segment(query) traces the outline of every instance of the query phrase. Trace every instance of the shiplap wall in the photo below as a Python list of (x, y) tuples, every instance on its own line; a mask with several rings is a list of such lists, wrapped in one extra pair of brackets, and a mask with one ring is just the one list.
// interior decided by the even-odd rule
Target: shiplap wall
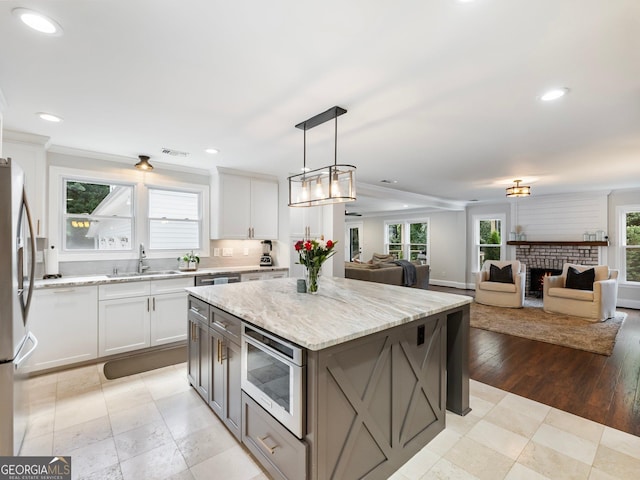
[(526, 233), (526, 241), (545, 241), (549, 240), (562, 241), (581, 241), (585, 232), (594, 233), (599, 230), (607, 231), (607, 202), (608, 192), (592, 192), (586, 193), (521, 198), (511, 200), (512, 225), (519, 225), (522, 232)]

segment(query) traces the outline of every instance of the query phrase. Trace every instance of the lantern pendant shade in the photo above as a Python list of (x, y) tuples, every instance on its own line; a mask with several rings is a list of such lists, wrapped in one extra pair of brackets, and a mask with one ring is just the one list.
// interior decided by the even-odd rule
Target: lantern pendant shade
[[(347, 112), (345, 109), (336, 106), (295, 126), (304, 131), (304, 152), (303, 173), (289, 177), (289, 199), (288, 206), (293, 207), (306, 207), (348, 202), (356, 200), (355, 178), (356, 166), (337, 163), (337, 117)], [(335, 120), (334, 164), (314, 170), (306, 169), (306, 130), (310, 129), (331, 119)]]
[(524, 186), (520, 185), (521, 180), (514, 180), (515, 185), (510, 187), (506, 188), (506, 197), (523, 197), (530, 196), (531, 192), (531, 186)]

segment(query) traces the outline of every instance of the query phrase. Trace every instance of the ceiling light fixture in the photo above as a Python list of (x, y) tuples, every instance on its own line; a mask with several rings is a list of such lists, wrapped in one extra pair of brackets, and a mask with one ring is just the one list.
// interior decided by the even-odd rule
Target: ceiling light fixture
[(32, 10), (24, 8), (13, 8), (12, 13), (20, 19), (24, 24), (41, 33), (53, 36), (58, 36), (62, 35), (62, 27), (54, 20), (42, 14)]
[[(288, 206), (293, 207), (304, 207), (324, 205), (354, 201), (356, 200), (355, 185), (355, 175), (356, 167), (352, 165), (337, 164), (337, 117), (348, 111), (343, 108), (335, 106), (328, 110), (294, 126), (304, 131), (303, 142), (303, 173), (288, 177), (289, 187), (289, 199)], [(334, 136), (334, 164), (329, 166), (313, 170), (309, 170), (306, 165), (306, 131), (331, 119), (335, 119)]]
[(205, 153), (211, 154), (215, 154), (219, 153), (219, 150), (214, 148), (207, 148), (205, 151)]
[(46, 121), (56, 123), (62, 122), (62, 117), (50, 113), (42, 112), (38, 112), (37, 114), (39, 118)]
[(553, 101), (561, 98), (569, 93), (569, 89), (565, 87), (555, 88), (545, 91), (542, 95), (538, 96), (541, 101), (546, 102)]
[(506, 197), (523, 197), (530, 196), (531, 192), (531, 186), (523, 186), (519, 184), (523, 181), (518, 179), (519, 180), (514, 180), (515, 185), (510, 187), (506, 188)]
[(145, 171), (150, 171), (154, 168), (149, 162), (150, 157), (145, 155), (139, 155), (138, 158), (139, 158), (139, 162), (135, 164), (135, 168)]

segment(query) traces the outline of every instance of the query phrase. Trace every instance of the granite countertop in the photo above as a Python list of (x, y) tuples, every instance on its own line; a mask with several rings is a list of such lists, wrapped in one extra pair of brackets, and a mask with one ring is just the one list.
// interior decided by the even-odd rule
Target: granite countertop
[(318, 294), (296, 293), (296, 278), (274, 279), (264, 282), (250, 282), (211, 286), (192, 287), (185, 289), (197, 298), (310, 350), (319, 350), (374, 333), (427, 316), (471, 303), (472, 298), (467, 296), (333, 277), (322, 277)]
[(195, 271), (164, 270), (163, 272), (175, 272), (173, 273), (166, 273), (150, 274), (116, 277), (111, 277), (104, 274), (98, 275), (93, 275), (69, 277), (64, 277), (56, 279), (48, 279), (36, 280), (34, 283), (34, 289), (93, 285), (113, 283), (120, 283), (138, 281), (177, 278), (192, 277), (210, 274), (231, 273), (248, 273), (272, 271), (287, 271), (287, 267), (238, 266), (237, 267), (202, 268)]

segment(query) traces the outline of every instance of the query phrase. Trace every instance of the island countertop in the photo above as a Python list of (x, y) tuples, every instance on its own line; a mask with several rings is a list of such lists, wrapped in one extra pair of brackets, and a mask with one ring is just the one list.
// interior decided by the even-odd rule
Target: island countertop
[(296, 278), (289, 278), (211, 286), (193, 287), (185, 289), (192, 295), (231, 314), (310, 350), (319, 350), (345, 342), (471, 303), (472, 298), (467, 296), (335, 277), (323, 277), (317, 295), (296, 292)]

